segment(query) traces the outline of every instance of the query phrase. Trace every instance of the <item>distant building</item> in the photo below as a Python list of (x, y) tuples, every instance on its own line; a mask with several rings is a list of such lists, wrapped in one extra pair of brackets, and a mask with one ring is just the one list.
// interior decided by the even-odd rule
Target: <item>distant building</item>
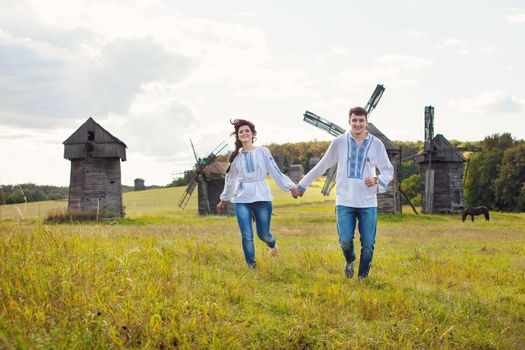
[(134, 191), (141, 191), (146, 189), (145, 186), (145, 180), (141, 178), (136, 178), (134, 181)]
[(68, 211), (72, 212), (79, 211), (96, 211), (102, 216), (123, 216), (121, 181), (121, 170), (120, 161), (126, 161), (126, 145), (103, 128), (90, 117), (85, 123), (81, 126), (64, 142), (64, 158), (71, 160), (71, 170), (69, 192)]
[(308, 171), (315, 167), (319, 162), (321, 158), (320, 157), (312, 156), (308, 161)]
[(289, 167), (288, 174), (289, 178), (296, 184), (303, 178), (304, 174), (304, 168), (302, 164), (293, 164)]

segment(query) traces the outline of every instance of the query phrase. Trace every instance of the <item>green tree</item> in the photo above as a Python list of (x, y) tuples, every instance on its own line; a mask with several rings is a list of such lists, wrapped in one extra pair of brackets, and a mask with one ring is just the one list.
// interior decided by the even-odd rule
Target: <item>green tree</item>
[(402, 180), (407, 179), (411, 176), (419, 173), (419, 169), (415, 161), (415, 157), (419, 152), (423, 150), (423, 141), (395, 141), (393, 142), (401, 148), (401, 153), (402, 159), (407, 159), (401, 162), (401, 165), (399, 171), (399, 178)]
[(465, 185), (465, 204), (470, 207), (484, 205), (490, 207), (498, 207), (496, 204), (496, 198), (493, 185), (499, 174), (500, 168), (505, 150), (514, 145), (515, 142), (510, 133), (496, 134), (487, 137), (479, 144), (482, 152), (471, 155), (469, 163), (468, 173)]
[[(420, 174), (418, 173), (412, 175), (405, 179), (401, 180), (401, 189), (410, 200), (411, 203), (415, 206), (420, 206), (421, 204), (420, 182), (421, 182)], [(402, 195), (402, 204), (409, 204)]]
[(495, 198), (495, 204), (498, 209), (506, 211), (518, 211), (522, 210), (520, 201), (523, 196), (521, 192), (525, 183), (525, 143), (520, 143), (505, 150), (499, 170), (498, 176), (493, 183), (492, 188)]

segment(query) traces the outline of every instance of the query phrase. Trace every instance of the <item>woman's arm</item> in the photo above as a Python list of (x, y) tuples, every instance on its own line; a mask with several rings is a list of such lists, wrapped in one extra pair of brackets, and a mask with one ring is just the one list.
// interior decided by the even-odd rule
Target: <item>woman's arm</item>
[(276, 163), (270, 152), (267, 147), (262, 147), (263, 154), (263, 158), (265, 163), (266, 168), (269, 174), (276, 183), (283, 191), (287, 192), (295, 188), (295, 185), (291, 179), (286, 175), (281, 172)]
[(235, 160), (231, 164), (230, 169), (228, 173), (226, 173), (225, 179), (225, 183), (223, 191), (220, 196), (221, 201), (231, 201), (234, 195), (236, 181), (239, 174), (236, 165), (234, 164)]

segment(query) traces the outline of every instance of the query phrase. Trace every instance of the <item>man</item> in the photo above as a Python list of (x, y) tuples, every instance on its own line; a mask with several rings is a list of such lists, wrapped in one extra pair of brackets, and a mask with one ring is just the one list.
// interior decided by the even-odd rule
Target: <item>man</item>
[[(354, 233), (357, 220), (360, 235), (361, 251), (358, 275), (358, 279), (362, 279), (368, 276), (373, 256), (376, 234), (377, 212), (377, 192), (386, 192), (388, 183), (393, 179), (393, 167), (388, 158), (385, 147), (381, 141), (366, 130), (367, 122), (367, 111), (361, 107), (353, 107), (349, 113), (349, 119), (350, 131), (336, 138), (330, 145), (326, 153), (318, 164), (306, 174), (299, 183), (298, 187), (291, 192), (294, 197), (302, 196), (309, 185), (317, 178), (325, 173), (328, 168), (338, 164), (336, 179), (336, 205), (337, 227), (340, 245), (346, 261), (344, 272), (346, 277), (353, 277), (356, 257), (354, 246)], [(379, 169), (379, 176), (375, 171)]]

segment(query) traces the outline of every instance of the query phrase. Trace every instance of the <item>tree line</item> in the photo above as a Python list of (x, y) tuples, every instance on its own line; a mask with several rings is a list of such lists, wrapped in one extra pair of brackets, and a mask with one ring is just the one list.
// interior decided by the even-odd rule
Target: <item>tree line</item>
[[(67, 199), (69, 194), (69, 187), (45, 185), (38, 185), (31, 183), (24, 183), (26, 184), (6, 185), (0, 185), (0, 204), (13, 204), (29, 202), (43, 201)], [(135, 190), (133, 186), (122, 185), (122, 191), (126, 192)]]
[(46, 185), (38, 185), (30, 183), (24, 183), (26, 184), (8, 185), (0, 185), (0, 204), (14, 204), (19, 203), (41, 201), (63, 199), (68, 197), (68, 187), (62, 187)]
[(469, 157), (465, 187), (465, 203), (467, 207), (483, 205), (493, 209), (504, 211), (525, 211), (525, 140), (515, 140), (510, 133), (490, 135), (480, 142), (481, 152), (473, 154)]

